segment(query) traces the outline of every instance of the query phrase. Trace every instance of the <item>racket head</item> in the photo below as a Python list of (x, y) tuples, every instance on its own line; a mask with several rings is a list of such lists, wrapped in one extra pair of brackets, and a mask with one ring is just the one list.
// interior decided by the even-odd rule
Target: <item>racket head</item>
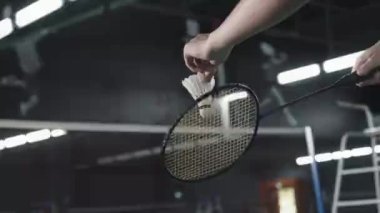
[[(200, 97), (183, 113), (180, 116), (169, 130), (165, 137), (162, 148), (161, 155), (161, 159), (168, 173), (174, 178), (180, 181), (189, 182), (195, 182), (205, 180), (216, 176), (230, 169), (250, 147), (256, 135), (259, 124), (259, 104), (257, 96), (248, 86), (241, 84), (229, 84), (224, 86), (216, 88)], [(205, 105), (210, 104), (210, 98), (213, 111), (212, 115), (205, 118), (201, 116), (200, 109), (205, 109)], [(226, 102), (228, 102), (228, 111), (226, 108)]]

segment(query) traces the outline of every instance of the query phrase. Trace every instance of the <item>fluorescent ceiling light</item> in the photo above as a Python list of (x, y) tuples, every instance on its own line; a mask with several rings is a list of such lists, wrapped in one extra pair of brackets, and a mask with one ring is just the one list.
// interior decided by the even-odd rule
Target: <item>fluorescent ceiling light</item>
[(352, 157), (352, 155), (350, 150), (346, 150), (342, 151), (336, 151), (332, 153), (332, 156), (333, 160), (338, 160), (343, 158), (347, 158), (345, 159)]
[(36, 131), (30, 132), (24, 135), (24, 134), (11, 137), (7, 138), (3, 140), (0, 140), (0, 150), (2, 150), (5, 148), (11, 148), (22, 145), (26, 144), (27, 142), (32, 143), (49, 139), (52, 137), (59, 137), (67, 134), (66, 130), (60, 129), (55, 129), (50, 131), (49, 129), (43, 129)]
[[(360, 148), (356, 148), (349, 150), (331, 152), (333, 153), (326, 152), (328, 153), (322, 153), (315, 155), (315, 160), (318, 162), (325, 162), (333, 160), (339, 160), (343, 158), (347, 159), (348, 158), (354, 157), (358, 157), (370, 155), (374, 152), (373, 151), (371, 147), (358, 147)], [(300, 166), (309, 164), (313, 161), (312, 160), (311, 156), (304, 156), (296, 158), (296, 164)], [(380, 153), (380, 145), (376, 145), (378, 146), (375, 146), (375, 152)]]
[(16, 25), (21, 28), (30, 24), (40, 19), (57, 10), (63, 6), (63, 0), (39, 0), (37, 1), (18, 11), (17, 11), (15, 16), (16, 20)]
[(55, 129), (50, 132), (52, 138), (53, 137), (59, 137), (67, 134), (68, 133), (64, 130), (60, 129)]
[(315, 160), (318, 162), (323, 162), (330, 161), (334, 158), (333, 157), (331, 153), (323, 153), (315, 155)]
[(352, 156), (356, 157), (369, 155), (372, 154), (372, 148), (370, 147), (363, 147), (359, 148), (356, 148), (351, 150), (351, 152)]
[(380, 153), (380, 145), (376, 145), (375, 147), (375, 151), (376, 153)]
[(7, 148), (12, 148), (17, 146), (24, 145), (27, 141), (26, 136), (24, 135), (18, 135), (13, 137), (7, 138), (4, 140), (4, 146)]
[(0, 39), (4, 38), (12, 33), (14, 29), (13, 27), (12, 20), (10, 18), (6, 18), (2, 20), (0, 20)]
[(333, 152), (332, 155), (332, 159), (337, 160), (341, 159), (342, 158), (343, 158), (342, 152), (340, 151), (335, 151), (337, 152)]
[(320, 66), (317, 64), (312, 64), (307, 66), (306, 66), (290, 70), (282, 72), (277, 75), (277, 79), (278, 83), (282, 85), (287, 84), (298, 81), (314, 77), (319, 75), (320, 73)]
[(329, 73), (346, 69), (354, 66), (356, 59), (365, 51), (359, 51), (361, 52), (357, 52), (346, 55), (328, 60), (326, 60), (323, 64), (323, 68), (326, 73)]
[(296, 160), (297, 165), (306, 165), (311, 163), (312, 162), (312, 158), (309, 156), (305, 156), (303, 157), (298, 157)]
[(49, 139), (51, 135), (50, 130), (46, 129), (42, 129), (44, 130), (40, 130), (32, 132), (31, 132), (27, 134), (26, 135), (27, 142), (32, 143), (40, 141)]

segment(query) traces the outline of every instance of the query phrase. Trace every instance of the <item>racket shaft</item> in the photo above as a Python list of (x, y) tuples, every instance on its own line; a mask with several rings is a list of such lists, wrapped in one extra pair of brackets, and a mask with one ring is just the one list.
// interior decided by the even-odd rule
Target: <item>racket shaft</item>
[(376, 68), (371, 71), (370, 71), (368, 75), (364, 76), (360, 76), (356, 74), (356, 72), (349, 73), (342, 76), (342, 77), (332, 84), (316, 91), (303, 96), (282, 105), (276, 108), (270, 110), (260, 115), (259, 118), (260, 119), (264, 118), (271, 115), (276, 112), (293, 105), (297, 103), (305, 100), (316, 95), (323, 93), (337, 87), (347, 85), (351, 85), (365, 81), (372, 78), (377, 72), (380, 72), (380, 68)]

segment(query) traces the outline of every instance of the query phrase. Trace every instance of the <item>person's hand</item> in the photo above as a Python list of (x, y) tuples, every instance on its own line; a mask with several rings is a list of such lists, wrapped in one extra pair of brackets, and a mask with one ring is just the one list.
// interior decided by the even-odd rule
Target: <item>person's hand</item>
[(226, 45), (221, 44), (217, 44), (213, 39), (211, 34), (199, 34), (194, 38), (187, 43), (184, 48), (183, 53), (186, 66), (193, 72), (201, 73), (205, 80), (208, 81), (212, 78), (217, 71), (217, 67), (221, 64), (227, 59), (230, 54), (233, 47)]
[[(369, 72), (375, 68), (380, 66), (380, 41), (375, 44), (366, 50), (365, 51), (362, 55), (358, 57), (353, 67), (353, 71), (357, 73), (360, 76), (364, 76), (369, 74)], [(378, 72), (374, 74), (374, 76), (370, 79), (365, 81), (358, 84), (358, 86), (364, 86), (371, 85), (380, 84), (380, 72)]]

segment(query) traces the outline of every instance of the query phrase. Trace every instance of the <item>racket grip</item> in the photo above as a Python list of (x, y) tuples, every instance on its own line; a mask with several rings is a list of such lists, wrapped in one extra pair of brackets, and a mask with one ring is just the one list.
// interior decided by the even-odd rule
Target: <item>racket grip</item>
[(380, 72), (380, 68), (376, 68), (372, 70), (368, 74), (364, 76), (360, 76), (355, 72), (350, 73), (345, 81), (345, 83), (352, 84), (360, 83), (361, 82), (371, 79), (376, 73)]

